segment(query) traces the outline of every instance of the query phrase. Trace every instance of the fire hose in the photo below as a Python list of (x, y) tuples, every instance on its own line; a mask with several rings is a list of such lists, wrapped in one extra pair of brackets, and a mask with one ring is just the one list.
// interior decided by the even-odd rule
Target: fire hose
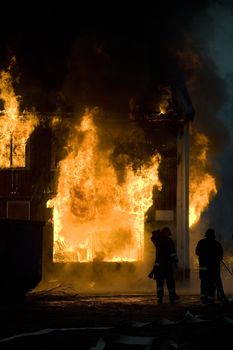
[(230, 274), (233, 276), (233, 274), (231, 270), (229, 268), (225, 263), (224, 261), (221, 261), (222, 263)]
[[(222, 301), (226, 303), (228, 303), (228, 300), (225, 294), (222, 282), (222, 281), (220, 274), (216, 281), (217, 292), (217, 296), (218, 300)], [(221, 262), (230, 274), (233, 276), (233, 274), (231, 270), (229, 268), (225, 263), (226, 262), (222, 261)]]

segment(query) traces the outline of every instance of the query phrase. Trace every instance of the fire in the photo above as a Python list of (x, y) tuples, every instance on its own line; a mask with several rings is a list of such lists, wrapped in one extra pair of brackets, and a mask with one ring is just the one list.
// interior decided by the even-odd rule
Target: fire
[(11, 74), (7, 71), (0, 71), (0, 98), (3, 102), (5, 110), (1, 111), (0, 122), (0, 168), (21, 167), (25, 167), (26, 165), (25, 151), (26, 147), (26, 143), (30, 135), (38, 123), (37, 117), (29, 113), (25, 113), (20, 116), (18, 99), (14, 92)]
[(160, 88), (161, 90), (161, 101), (159, 101), (159, 111), (160, 115), (164, 115), (170, 111), (172, 99), (172, 95), (170, 86), (165, 85)]
[(49, 201), (48, 206), (53, 207), (54, 219), (54, 261), (59, 262), (75, 261), (86, 262), (95, 260), (108, 261), (134, 261), (143, 259), (144, 233), (144, 216), (149, 207), (153, 204), (152, 191), (154, 186), (161, 188), (158, 173), (160, 158), (159, 154), (154, 155), (151, 159), (149, 164), (145, 164), (135, 171), (130, 164), (125, 169), (124, 181), (119, 181), (117, 174), (110, 160), (112, 149), (100, 149), (99, 144), (98, 129), (94, 122), (94, 116), (92, 112), (86, 112), (82, 118), (80, 124), (75, 126), (67, 146), (68, 154), (59, 164), (59, 177), (56, 197)]
[(166, 108), (167, 106), (162, 103), (159, 107), (159, 113), (164, 115), (166, 112)]
[(210, 174), (206, 171), (207, 161), (208, 146), (209, 142), (208, 138), (203, 134), (196, 132), (194, 134), (194, 150), (192, 154), (191, 160), (190, 171), (190, 189), (189, 202), (190, 200), (189, 209), (189, 226), (191, 227), (196, 224), (199, 220), (203, 212), (208, 206), (211, 199), (217, 192), (215, 178)]

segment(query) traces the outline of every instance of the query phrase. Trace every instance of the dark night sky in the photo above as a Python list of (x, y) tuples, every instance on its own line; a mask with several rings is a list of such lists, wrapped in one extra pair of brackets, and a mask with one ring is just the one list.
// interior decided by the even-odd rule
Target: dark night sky
[(233, 233), (232, 214), (233, 191), (232, 186), (233, 170), (231, 165), (232, 153), (232, 109), (233, 71), (231, 67), (233, 56), (233, 14), (231, 1), (169, 1), (144, 2), (137, 5), (115, 2), (110, 2), (108, 6), (103, 4), (93, 5), (91, 2), (83, 5), (65, 2), (54, 5), (32, 3), (29, 7), (21, 2), (17, 5), (5, 5), (1, 7), (0, 62), (1, 68), (6, 68), (12, 55), (16, 56), (16, 65), (12, 74), (20, 79), (15, 85), (15, 91), (22, 96), (23, 106), (29, 109), (34, 105), (38, 111), (54, 111), (59, 106), (66, 111), (93, 105), (100, 105), (107, 109), (118, 111), (127, 110), (129, 101), (132, 96), (149, 106), (159, 84), (171, 80), (177, 83), (189, 78), (188, 74), (192, 75), (194, 71), (182, 72), (173, 56), (174, 50), (181, 50), (188, 46), (201, 57), (202, 67), (197, 73), (197, 84), (190, 93), (196, 112), (195, 122), (200, 130), (207, 134), (211, 141), (211, 150), (216, 162), (216, 171), (222, 182), (222, 186), (217, 197), (212, 203), (207, 214), (211, 224), (227, 238)]

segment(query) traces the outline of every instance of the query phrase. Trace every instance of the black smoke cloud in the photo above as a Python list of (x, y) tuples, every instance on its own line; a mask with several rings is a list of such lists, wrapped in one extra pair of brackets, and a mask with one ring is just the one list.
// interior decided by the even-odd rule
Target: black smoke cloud
[(154, 9), (150, 8), (136, 9), (130, 13), (118, 9), (115, 14), (106, 14), (105, 18), (101, 17), (94, 21), (88, 21), (85, 32), (80, 33), (71, 49), (68, 61), (68, 73), (64, 81), (61, 99), (65, 105), (71, 105), (78, 110), (88, 107), (98, 106), (114, 114), (125, 115), (131, 107), (139, 106), (146, 111), (155, 110), (157, 106), (163, 90), (167, 86), (176, 86), (181, 87), (185, 82), (187, 78), (179, 64), (175, 52), (187, 46), (187, 39), (191, 34), (192, 24), (197, 14), (204, 9), (207, 4), (188, 4), (182, 1), (177, 5), (159, 4)]
[(20, 84), (15, 87), (24, 98), (24, 106), (35, 106), (38, 111), (53, 111), (57, 109), (70, 110), (92, 105), (97, 105), (104, 108), (121, 112), (129, 110), (129, 102), (133, 99), (134, 103), (150, 108), (158, 96), (160, 86), (167, 83), (182, 84), (185, 78), (179, 68), (173, 54), (173, 50), (182, 49), (186, 44), (186, 38), (191, 35), (193, 24), (198, 15), (208, 7), (209, 1), (192, 2), (180, 1), (178, 3), (157, 1), (155, 5), (150, 4), (138, 5), (128, 8), (124, 5), (117, 4), (92, 6), (85, 6), (78, 8), (68, 3), (51, 7), (40, 5), (25, 8), (22, 4), (11, 13), (10, 23), (6, 15), (6, 33), (1, 42), (2, 53), (1, 62), (6, 61), (12, 54), (16, 54), (20, 75)]

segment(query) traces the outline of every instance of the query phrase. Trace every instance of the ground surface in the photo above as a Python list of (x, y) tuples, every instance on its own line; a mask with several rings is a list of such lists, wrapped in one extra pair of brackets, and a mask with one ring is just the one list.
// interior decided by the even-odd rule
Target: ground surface
[(158, 304), (153, 293), (115, 294), (79, 294), (71, 290), (64, 290), (60, 288), (48, 291), (35, 291), (26, 295), (25, 301), (2, 300), (0, 307), (1, 311), (0, 349), (17, 349), (21, 346), (24, 349), (90, 349), (94, 350), (111, 349), (153, 349), (166, 350), (179, 349), (186, 350), (193, 349), (208, 350), (212, 349), (233, 350), (233, 295), (228, 295), (229, 303), (225, 304), (218, 302), (214, 305), (200, 305), (198, 294), (192, 295), (182, 294), (179, 303), (171, 305), (166, 297), (163, 305)]

